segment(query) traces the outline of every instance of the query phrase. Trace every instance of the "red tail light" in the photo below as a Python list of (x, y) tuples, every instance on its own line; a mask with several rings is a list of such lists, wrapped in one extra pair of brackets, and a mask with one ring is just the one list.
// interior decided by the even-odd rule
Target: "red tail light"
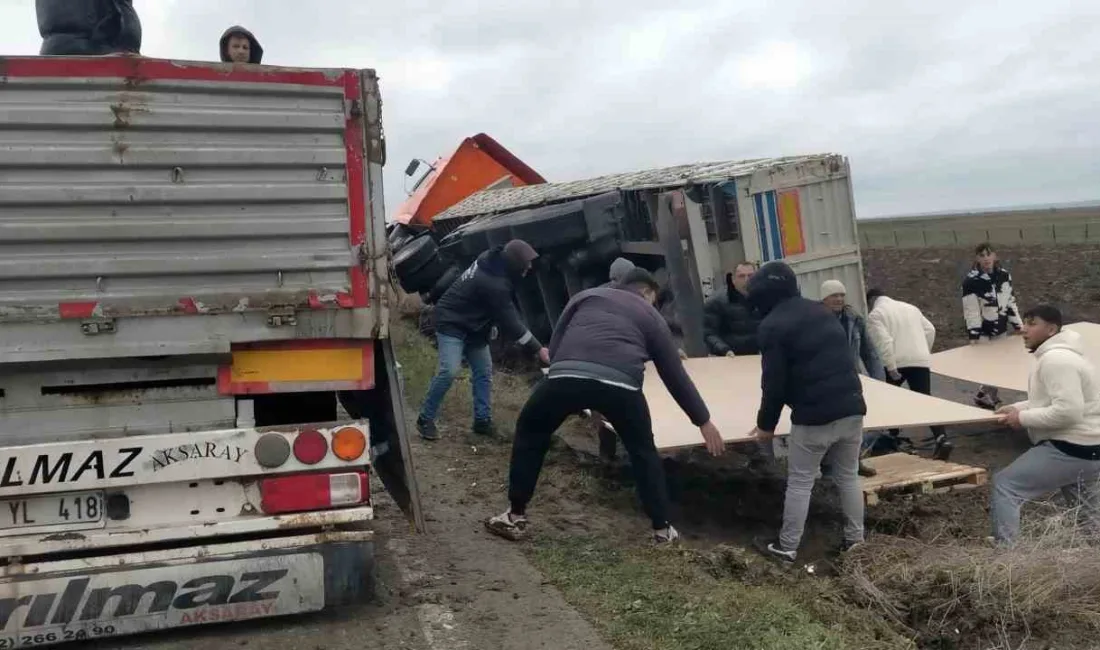
[(368, 502), (370, 497), (368, 475), (363, 472), (328, 473), (306, 474), (265, 479), (260, 482), (261, 506), (264, 513), (269, 514), (323, 510), (333, 508), (350, 506)]

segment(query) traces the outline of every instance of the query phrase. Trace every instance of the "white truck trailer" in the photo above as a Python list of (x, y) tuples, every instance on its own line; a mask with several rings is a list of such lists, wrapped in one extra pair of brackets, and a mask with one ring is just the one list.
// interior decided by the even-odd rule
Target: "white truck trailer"
[(189, 625), (312, 611), (369, 597), (373, 588), (372, 477), (377, 477), (415, 525), (423, 525), (405, 432), (400, 381), (388, 335), (389, 263), (385, 240), (382, 177), (385, 152), (378, 81), (372, 70), (301, 69), (115, 57), (0, 57), (0, 650)]

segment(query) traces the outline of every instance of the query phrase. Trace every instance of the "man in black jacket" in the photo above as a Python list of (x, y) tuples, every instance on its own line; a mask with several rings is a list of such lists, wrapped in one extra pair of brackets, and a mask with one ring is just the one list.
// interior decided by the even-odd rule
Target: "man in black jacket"
[(762, 358), (762, 398), (753, 435), (764, 442), (770, 442), (784, 406), (790, 406), (792, 427), (789, 439), (788, 478), (782, 529), (778, 540), (761, 545), (761, 550), (771, 557), (790, 563), (794, 563), (807, 517), (811, 492), (823, 458), (833, 469), (834, 480), (840, 493), (845, 522), (843, 546), (845, 550), (863, 541), (863, 496), (859, 481), (858, 468), (865, 406), (858, 371), (843, 328), (837, 319), (823, 304), (801, 297), (793, 269), (781, 262), (768, 262), (753, 277), (749, 285), (749, 300), (764, 316), (758, 332)]
[(550, 345), (551, 365), (546, 379), (539, 384), (523, 408), (517, 422), (510, 467), (509, 510), (484, 522), (490, 532), (515, 541), (525, 536), (527, 527), (526, 506), (532, 497), (553, 433), (569, 416), (588, 408), (598, 412), (609, 421), (629, 453), (640, 499), (652, 523), (656, 543), (674, 542), (679, 536), (668, 520), (668, 498), (663, 467), (656, 449), (648, 406), (642, 391), (645, 363), (651, 359), (669, 392), (700, 432), (708, 450), (718, 456), (725, 447), (718, 431), (710, 421), (710, 413), (683, 366), (667, 323), (653, 305), (660, 286), (646, 270), (636, 268), (614, 287), (584, 290), (571, 298), (554, 329)]
[(527, 328), (515, 307), (512, 295), (515, 281), (527, 274), (538, 254), (527, 242), (517, 239), (483, 253), (447, 290), (437, 303), (434, 312), (439, 364), (424, 400), (417, 421), (417, 427), (422, 437), (428, 440), (439, 439), (435, 422), (438, 412), (464, 357), (470, 365), (474, 408), (474, 433), (492, 436), (491, 403), (492, 362), (488, 344), (491, 329), (495, 322), (502, 335), (518, 342), (545, 364), (549, 365), (549, 353)]
[(742, 262), (735, 268), (733, 273), (726, 276), (727, 290), (710, 298), (704, 306), (704, 329), (705, 341), (711, 354), (717, 356), (752, 355), (760, 353), (757, 341), (757, 330), (760, 322), (758, 316), (747, 302), (747, 286), (757, 266), (749, 262)]

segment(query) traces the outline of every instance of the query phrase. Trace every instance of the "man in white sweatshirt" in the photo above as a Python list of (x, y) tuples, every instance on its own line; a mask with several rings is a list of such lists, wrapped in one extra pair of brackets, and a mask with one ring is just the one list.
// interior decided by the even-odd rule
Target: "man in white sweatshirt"
[(1094, 533), (1100, 533), (1100, 492), (1096, 489), (1100, 476), (1100, 379), (1095, 368), (1085, 356), (1080, 334), (1062, 328), (1062, 315), (1058, 309), (1050, 306), (1039, 306), (1023, 314), (1023, 334), (1025, 346), (1035, 355), (1035, 364), (1030, 375), (1027, 400), (999, 409), (1000, 423), (1015, 428), (1026, 428), (1034, 446), (995, 476), (991, 504), (994, 538), (999, 544), (1012, 545), (1019, 534), (1021, 504), (1060, 489), (1072, 505), (1079, 505)]
[[(933, 325), (916, 306), (888, 297), (881, 289), (871, 289), (867, 294), (868, 309), (867, 330), (886, 371), (888, 381), (897, 387), (907, 383), (909, 389), (927, 395), (931, 395), (931, 382), (930, 359), (936, 331)], [(931, 430), (935, 441), (933, 457), (946, 460), (952, 447), (946, 442), (946, 430), (941, 426), (932, 426)], [(892, 429), (889, 434), (896, 440), (900, 434), (900, 430)]]

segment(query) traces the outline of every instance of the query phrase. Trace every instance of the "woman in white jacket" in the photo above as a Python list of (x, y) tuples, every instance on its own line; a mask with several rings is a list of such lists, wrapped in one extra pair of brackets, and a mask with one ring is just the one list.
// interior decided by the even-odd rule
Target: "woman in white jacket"
[(1062, 314), (1052, 306), (1038, 306), (1023, 315), (1023, 334), (1025, 346), (1035, 355), (1036, 361), (1030, 376), (1027, 400), (999, 409), (999, 423), (1016, 428), (1026, 428), (1034, 446), (995, 476), (991, 504), (994, 538), (999, 544), (1012, 545), (1019, 534), (1021, 505), (1024, 501), (1039, 498), (1060, 488), (1072, 505), (1081, 505), (1093, 534), (1100, 533), (1100, 492), (1096, 489), (1100, 476), (1100, 382), (1096, 369), (1086, 357), (1080, 335), (1072, 331), (1062, 329)]

